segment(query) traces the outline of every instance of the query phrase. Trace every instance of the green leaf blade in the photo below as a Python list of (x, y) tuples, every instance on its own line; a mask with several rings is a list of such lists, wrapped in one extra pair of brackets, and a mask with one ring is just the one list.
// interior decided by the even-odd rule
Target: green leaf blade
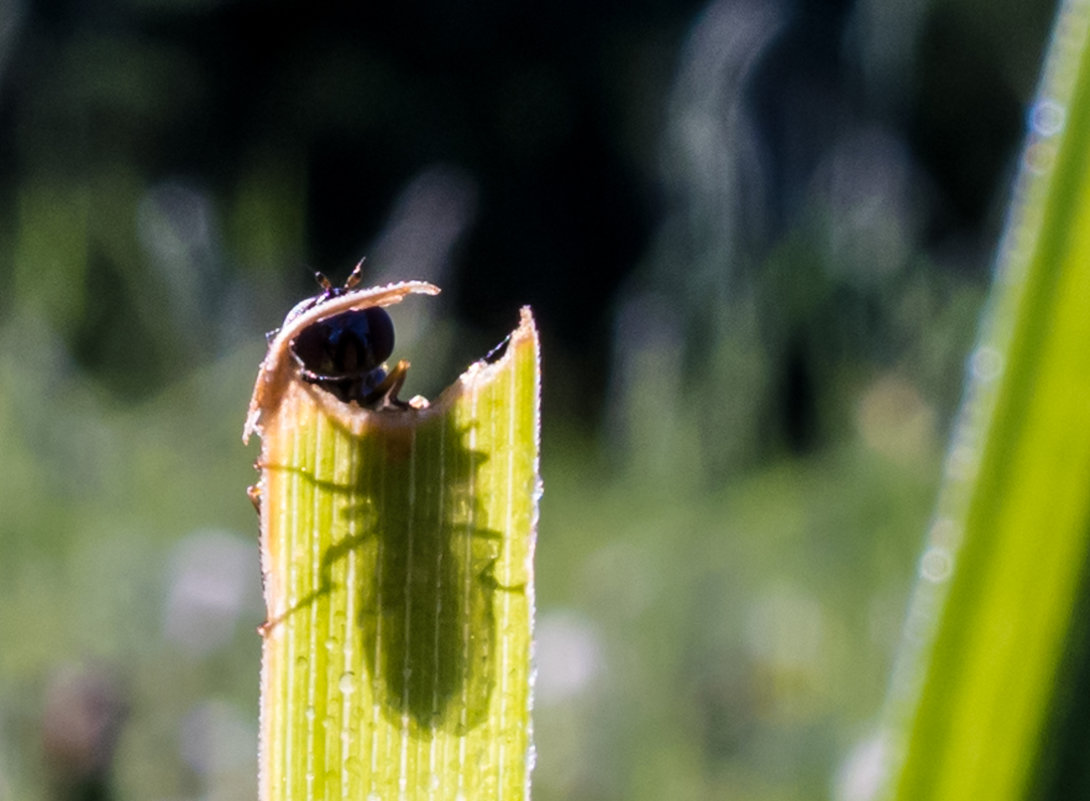
[(286, 385), (273, 412), (262, 409), (262, 537), (269, 621), (264, 628), (261, 797), (265, 799), (521, 799), (527, 797), (530, 747), (530, 649), (533, 609), (532, 559), (537, 509), (538, 345), (532, 319), (527, 310), (504, 355), (493, 364), (477, 363), (429, 408), (379, 412), (352, 411), (299, 380)]
[(922, 578), (910, 610), (907, 637), (891, 690), (884, 734), (894, 769), (888, 795), (900, 799), (1026, 798), (1048, 770), (1047, 742), (1068, 650), (1080, 636), (1090, 529), (1090, 243), (1090, 62), (1087, 55), (1088, 5), (1071, 1), (1061, 9), (1014, 198), (989, 311), (972, 364), (969, 390), (952, 442), (938, 512), (921, 565)]

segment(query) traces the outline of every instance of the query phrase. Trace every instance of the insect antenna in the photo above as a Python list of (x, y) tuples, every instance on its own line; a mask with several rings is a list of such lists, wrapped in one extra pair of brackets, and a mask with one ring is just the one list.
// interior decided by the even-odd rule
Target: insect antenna
[(356, 287), (362, 279), (362, 275), (361, 270), (366, 257), (361, 258), (345, 281), (344, 286), (346, 290)]

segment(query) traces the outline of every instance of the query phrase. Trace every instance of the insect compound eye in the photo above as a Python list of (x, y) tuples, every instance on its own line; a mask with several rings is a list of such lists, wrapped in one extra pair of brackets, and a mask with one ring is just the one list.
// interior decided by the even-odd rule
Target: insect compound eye
[(291, 343), (292, 350), (305, 369), (317, 377), (333, 379), (363, 378), (380, 367), (393, 352), (394, 332), (392, 321), (387, 312), (378, 306), (365, 309), (348, 311), (314, 323), (303, 330)]

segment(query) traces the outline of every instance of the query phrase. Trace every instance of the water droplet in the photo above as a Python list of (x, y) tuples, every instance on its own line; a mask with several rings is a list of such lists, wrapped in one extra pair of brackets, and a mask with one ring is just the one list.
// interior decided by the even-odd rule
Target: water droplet
[(306, 720), (311, 721), (315, 719), (316, 715), (316, 711), (313, 705), (308, 705), (305, 710), (305, 716)]
[(355, 674), (351, 671), (346, 671), (341, 676), (338, 683), (339, 690), (342, 694), (349, 695), (355, 691)]
[(1031, 108), (1029, 116), (1030, 130), (1039, 136), (1048, 137), (1056, 135), (1063, 129), (1066, 115), (1063, 106), (1051, 99), (1042, 99)]
[(298, 671), (307, 671), (309, 664), (307, 657), (303, 656), (299, 656), (296, 660), (295, 666)]
[(372, 791), (368, 793), (366, 797), (366, 801), (382, 801), (382, 798), (380, 794)]
[(532, 741), (527, 751), (526, 760), (527, 775), (532, 774), (535, 768), (537, 759), (536, 747)]
[(987, 382), (995, 380), (1003, 371), (1003, 356), (995, 347), (984, 345), (977, 348), (973, 353), (970, 360), (970, 368), (972, 376), (977, 380)]
[(937, 583), (947, 580), (951, 576), (953, 568), (953, 557), (949, 550), (943, 547), (932, 546), (927, 549), (921, 558), (920, 567), (920, 574), (924, 579)]
[(338, 640), (334, 637), (330, 637), (325, 640), (324, 646), (327, 651), (333, 651), (337, 649), (338, 645)]

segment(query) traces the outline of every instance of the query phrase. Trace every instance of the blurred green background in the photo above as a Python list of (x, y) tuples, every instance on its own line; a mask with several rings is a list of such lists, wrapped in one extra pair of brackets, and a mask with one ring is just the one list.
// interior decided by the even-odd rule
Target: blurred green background
[(543, 501), (539, 541), (535, 799), (863, 799), (870, 782), (867, 739), (880, 707), (981, 302), (1053, 5), (1045, 2), (786, 0), (355, 4), (197, 0), (97, 0), (89, 3), (0, 0), (0, 799), (254, 799), (260, 596), (256, 519), (245, 493), (257, 448), (238, 441), (265, 335), (313, 285), (315, 267), (340, 280), (367, 255), (366, 283), (422, 277), (445, 287), (440, 299), (412, 299), (395, 311), (399, 357), (413, 361), (407, 393), (433, 395), (516, 324), (519, 304), (533, 305), (544, 339)]

